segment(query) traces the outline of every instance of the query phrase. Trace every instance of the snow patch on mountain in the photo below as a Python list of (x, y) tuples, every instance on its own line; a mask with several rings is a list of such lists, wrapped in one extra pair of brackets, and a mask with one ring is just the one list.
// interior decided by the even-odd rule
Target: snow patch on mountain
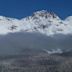
[(49, 50), (44, 49), (45, 52), (49, 54), (58, 54), (56, 53), (61, 54), (64, 52), (62, 50), (58, 48), (59, 49), (55, 49)]

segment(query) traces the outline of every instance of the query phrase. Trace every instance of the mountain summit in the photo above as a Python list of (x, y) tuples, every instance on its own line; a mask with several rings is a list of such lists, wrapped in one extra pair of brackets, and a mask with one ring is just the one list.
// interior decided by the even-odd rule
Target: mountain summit
[(5, 34), (17, 32), (36, 32), (47, 35), (48, 36), (54, 35), (57, 34), (72, 34), (72, 23), (71, 25), (72, 21), (72, 16), (70, 16), (64, 20), (60, 19), (54, 12), (48, 12), (45, 10), (41, 10), (43, 11), (38, 11), (33, 13), (32, 16), (28, 16), (28, 17), (20, 19), (19, 21), (19, 19), (4, 17), (5, 16), (0, 16), (0, 34)]

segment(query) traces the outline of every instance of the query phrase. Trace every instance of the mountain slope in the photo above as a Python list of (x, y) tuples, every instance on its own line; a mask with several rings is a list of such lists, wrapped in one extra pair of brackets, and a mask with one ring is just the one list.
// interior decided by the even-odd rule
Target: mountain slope
[(12, 18), (4, 17), (5, 16), (0, 16), (0, 34), (5, 34), (17, 32), (36, 32), (47, 35), (48, 36), (54, 35), (57, 34), (72, 34), (72, 23), (71, 25), (72, 21), (72, 16), (69, 17), (64, 20), (61, 20), (55, 13), (51, 12), (47, 12), (46, 10), (41, 10), (43, 11), (38, 11), (32, 14), (34, 15), (30, 16), (29, 16), (25, 18), (20, 19), (22, 20)]

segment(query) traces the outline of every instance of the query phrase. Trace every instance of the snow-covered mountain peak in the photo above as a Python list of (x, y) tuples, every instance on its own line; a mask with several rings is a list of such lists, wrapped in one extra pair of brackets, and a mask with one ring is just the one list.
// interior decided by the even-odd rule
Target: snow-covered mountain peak
[(67, 23), (72, 24), (72, 16), (70, 16), (66, 18), (65, 21), (65, 22), (69, 22)]
[(32, 16), (35, 17), (48, 18), (46, 19), (51, 18), (55, 18), (59, 19), (59, 17), (53, 12), (48, 12), (47, 10), (44, 10), (40, 11), (34, 12)]
[(13, 32), (11, 33), (18, 32), (22, 32), (20, 31), (25, 32), (36, 32), (47, 35), (47, 36), (51, 36), (57, 34), (72, 34), (72, 16), (67, 18), (68, 19), (62, 20), (54, 13), (52, 12), (48, 12), (45, 10), (40, 11), (34, 12), (32, 16), (29, 16), (25, 18), (19, 19), (21, 20), (13, 18), (12, 18), (1, 16), (0, 17), (0, 34), (5, 34), (9, 33)]
[(5, 21), (9, 22), (10, 20), (10, 22), (19, 20), (15, 18), (6, 17), (4, 16), (0, 16), (0, 23), (2, 21), (6, 22)]
[(72, 16), (68, 16), (65, 20), (70, 21), (68, 20), (72, 20)]
[(4, 16), (0, 16), (0, 19), (4, 19), (5, 17)]
[(4, 20), (2, 21), (7, 20), (11, 19), (11, 20), (13, 19), (8, 17), (2, 16), (0, 16), (0, 20)]

